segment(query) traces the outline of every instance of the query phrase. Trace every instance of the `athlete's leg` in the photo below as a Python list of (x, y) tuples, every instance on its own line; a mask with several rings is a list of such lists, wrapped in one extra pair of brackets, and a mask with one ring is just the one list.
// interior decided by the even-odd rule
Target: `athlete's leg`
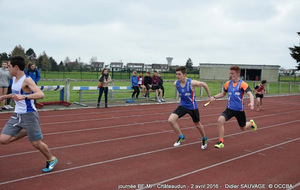
[(10, 144), (11, 143), (24, 137), (28, 135), (27, 134), (25, 130), (23, 132), (23, 130), (16, 136), (14, 136), (3, 134), (0, 135), (0, 143), (4, 145)]
[(177, 114), (171, 113), (171, 115), (169, 117), (168, 121), (171, 126), (174, 130), (175, 132), (178, 136), (182, 135), (182, 133), (177, 122), (178, 118), (179, 118)]
[(257, 99), (257, 111), (261, 110), (260, 109), (260, 105), (261, 105), (260, 101), (260, 97), (255, 98)]
[(226, 120), (224, 116), (222, 114), (218, 119), (218, 124), (217, 125), (219, 137), (219, 139), (224, 139), (224, 127)]
[(50, 151), (49, 147), (44, 143), (40, 140), (36, 140), (38, 141), (31, 142), (33, 146), (37, 149), (45, 156), (47, 160), (53, 160), (54, 158), (54, 157)]
[(236, 112), (236, 115), (235, 116), (238, 122), (241, 129), (242, 130), (250, 130), (248, 129), (256, 130), (257, 128), (256, 124), (255, 124), (254, 120), (249, 120), (251, 121), (246, 122), (246, 116), (244, 111), (242, 112)]
[(202, 137), (203, 137), (207, 136), (205, 135), (205, 131), (203, 126), (200, 122), (196, 122), (198, 123), (195, 123), (196, 128), (198, 129)]
[(252, 122), (246, 122), (246, 125), (243, 127), (241, 127), (241, 130), (246, 130), (251, 129), (252, 125), (253, 125)]

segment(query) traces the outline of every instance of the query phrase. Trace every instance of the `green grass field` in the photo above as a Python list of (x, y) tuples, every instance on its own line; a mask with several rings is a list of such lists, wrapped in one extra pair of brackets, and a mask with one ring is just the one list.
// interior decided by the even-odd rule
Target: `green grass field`
[[(70, 102), (79, 102), (79, 96), (78, 91), (71, 90), (73, 86), (97, 86), (99, 81), (95, 80), (96, 81), (70, 81)], [(175, 99), (175, 88), (173, 84), (175, 80), (169, 80), (168, 82), (164, 82), (165, 94), (165, 99)], [(47, 101), (55, 101), (59, 100), (59, 92), (55, 91), (44, 91), (46, 97), (40, 102)], [(220, 93), (221, 89), (221, 82), (207, 82), (210, 89), (212, 95)], [(40, 86), (66, 85), (66, 81), (41, 81), (37, 84)], [(279, 86), (278, 83), (270, 83), (269, 88), (269, 94), (278, 94), (278, 90)], [(82, 99), (97, 99), (98, 95), (98, 91), (87, 91), (90, 92), (94, 92), (97, 94), (86, 94), (82, 95)], [(280, 93), (289, 93), (289, 83), (281, 83)], [(130, 98), (132, 94), (128, 93), (116, 93), (113, 98)], [(130, 86), (129, 80), (127, 81), (114, 81), (114, 86)], [(291, 93), (298, 93), (298, 88), (299, 88), (297, 83), (292, 83), (291, 89)], [(196, 96), (200, 98), (200, 88), (197, 88), (196, 92)], [(248, 82), (249, 86), (253, 89), (254, 82)], [(208, 96), (203, 88), (203, 98)], [(154, 93), (152, 93), (151, 97), (154, 97)]]

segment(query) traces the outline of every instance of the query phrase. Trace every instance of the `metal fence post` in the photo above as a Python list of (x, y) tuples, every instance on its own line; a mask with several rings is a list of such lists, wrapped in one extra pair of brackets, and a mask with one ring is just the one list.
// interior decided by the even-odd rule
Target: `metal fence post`
[(111, 95), (111, 101), (115, 100), (114, 99), (114, 95), (113, 90), (114, 84), (112, 80), (111, 85), (112, 87), (110, 97)]
[(67, 78), (66, 81), (66, 101), (69, 102), (70, 100), (70, 78)]
[(201, 85), (200, 90), (200, 97), (204, 96), (203, 95), (203, 87)]
[(79, 90), (79, 104), (81, 104), (82, 98), (82, 92), (81, 94), (82, 90)]
[(220, 90), (220, 93), (224, 92), (223, 91), (223, 87), (224, 85), (222, 80)]

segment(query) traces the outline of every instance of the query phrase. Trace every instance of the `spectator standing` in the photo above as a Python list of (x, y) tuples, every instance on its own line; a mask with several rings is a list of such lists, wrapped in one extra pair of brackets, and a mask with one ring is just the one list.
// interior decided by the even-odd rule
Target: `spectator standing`
[[(2, 64), (2, 66), (0, 70), (0, 96), (7, 95), (8, 88), (9, 84), (9, 81), (11, 77), (7, 68), (8, 66), (7, 62), (5, 61), (3, 61)], [(2, 106), (1, 111), (4, 110), (8, 110), (10, 109), (5, 106), (5, 100), (1, 100)]]
[[(9, 86), (8, 87), (7, 94), (11, 94), (12, 92), (11, 88), (12, 86), (13, 81), (12, 77), (9, 81)], [(10, 109), (14, 108), (11, 106), (11, 101), (12, 103), (11, 98), (8, 98), (6, 101), (7, 106), (6, 107)]]
[(36, 68), (35, 64), (30, 64), (29, 67), (25, 72), (26, 75), (30, 76), (35, 83), (36, 84), (37, 84), (41, 77), (40, 74), (39, 70)]
[(163, 85), (163, 80), (161, 76), (161, 75), (160, 71), (158, 74), (159, 80), (159, 89), (161, 89), (162, 93), (162, 101), (166, 101), (164, 99), (164, 90), (165, 92)]
[[(157, 71), (154, 71), (152, 78), (152, 88), (150, 89), (155, 90), (155, 93), (157, 102), (165, 101), (162, 99), (162, 91), (159, 87), (159, 80), (160, 82), (158, 75), (157, 76)], [(159, 97), (160, 94), (160, 99)]]
[(109, 74), (107, 69), (105, 67), (102, 71), (102, 72), (99, 78), (99, 82), (103, 84), (102, 85), (99, 90), (99, 94), (98, 99), (97, 108), (101, 108), (100, 107), (101, 98), (104, 91), (105, 99), (105, 108), (108, 108), (107, 101), (108, 97), (107, 99), (108, 89), (108, 83), (112, 82), (111, 81), (111, 78)]
[(134, 90), (134, 92), (132, 94), (131, 99), (133, 99), (136, 94), (136, 99), (138, 99), (138, 96), (140, 92), (138, 84), (138, 77), (136, 75), (137, 72), (135, 71), (133, 71), (131, 78), (131, 86)]

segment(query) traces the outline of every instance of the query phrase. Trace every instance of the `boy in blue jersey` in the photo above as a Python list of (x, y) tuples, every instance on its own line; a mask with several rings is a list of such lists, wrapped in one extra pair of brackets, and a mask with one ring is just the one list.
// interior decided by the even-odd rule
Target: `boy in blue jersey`
[(210, 102), (218, 98), (223, 98), (228, 92), (228, 98), (227, 107), (225, 111), (219, 116), (218, 120), (219, 142), (215, 144), (215, 148), (224, 148), (224, 123), (233, 117), (237, 117), (236, 118), (241, 129), (244, 130), (250, 129), (257, 130), (257, 126), (253, 119), (246, 123), (246, 118), (244, 110), (244, 94), (247, 93), (250, 98), (250, 102), (248, 105), (250, 109), (254, 109), (254, 98), (252, 94), (251, 90), (247, 83), (240, 79), (240, 74), (241, 70), (238, 66), (234, 66), (230, 68), (230, 80), (225, 83), (223, 92), (215, 96), (210, 98)]
[(176, 110), (173, 111), (169, 117), (168, 121), (175, 132), (179, 137), (177, 141), (174, 144), (175, 147), (180, 145), (185, 139), (185, 137), (182, 133), (177, 122), (178, 119), (182, 117), (186, 114), (189, 114), (193, 120), (197, 129), (198, 129), (202, 137), (202, 143), (201, 148), (206, 150), (207, 146), (207, 138), (205, 134), (204, 128), (200, 122), (200, 116), (195, 96), (195, 88), (198, 87), (203, 87), (206, 91), (209, 98), (211, 96), (210, 91), (206, 83), (205, 82), (201, 82), (194, 80), (192, 80), (186, 77), (186, 68), (183, 66), (181, 66), (176, 69), (176, 73), (177, 81), (174, 82), (174, 86), (175, 86), (179, 94), (179, 98), (180, 100), (179, 105)]
[(25, 65), (25, 61), (23, 57), (19, 56), (14, 56), (9, 59), (8, 65), (8, 69), (10, 73), (13, 78), (12, 90), (12, 94), (0, 96), (0, 101), (11, 98), (15, 101), (15, 109), (14, 113), (4, 127), (1, 133), (0, 138), (0, 144), (6, 145), (27, 136), (32, 145), (42, 153), (47, 159), (46, 163), (46, 167), (41, 171), (45, 172), (49, 172), (53, 169), (57, 162), (57, 158), (53, 156), (46, 144), (41, 141), (43, 137), (40, 126), (39, 118), (38, 114), (34, 105), (34, 100), (43, 98), (44, 94), (36, 84), (30, 77), (25, 75), (24, 71)]

